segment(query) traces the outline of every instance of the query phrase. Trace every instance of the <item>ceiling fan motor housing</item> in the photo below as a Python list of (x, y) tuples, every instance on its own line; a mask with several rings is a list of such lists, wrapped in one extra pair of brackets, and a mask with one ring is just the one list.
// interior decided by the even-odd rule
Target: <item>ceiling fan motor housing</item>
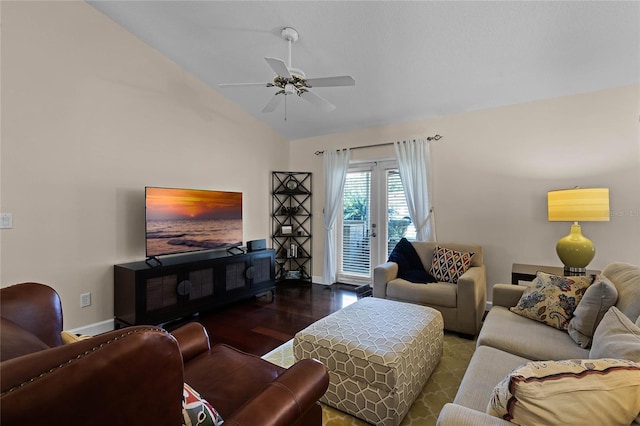
[(292, 42), (292, 43), (297, 41), (299, 37), (298, 33), (294, 28), (290, 27), (284, 27), (281, 31), (281, 36), (285, 41)]

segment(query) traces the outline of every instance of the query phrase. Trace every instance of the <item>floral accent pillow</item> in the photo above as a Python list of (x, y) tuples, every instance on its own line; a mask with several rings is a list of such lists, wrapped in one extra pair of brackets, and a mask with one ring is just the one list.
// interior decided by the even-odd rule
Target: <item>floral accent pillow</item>
[(457, 283), (459, 277), (469, 269), (474, 252), (461, 252), (436, 245), (432, 259), (432, 264), (429, 273), (440, 282)]
[(183, 392), (182, 412), (183, 414), (183, 426), (194, 426), (198, 425), (209, 426), (218, 426), (223, 423), (223, 419), (213, 407), (192, 388), (188, 384), (184, 383)]
[(495, 387), (487, 407), (487, 413), (519, 425), (537, 424), (546, 425), (596, 425), (631, 424), (640, 410), (640, 364), (628, 360), (614, 359), (575, 359), (556, 361), (533, 361), (516, 368)]
[(535, 279), (524, 291), (517, 305), (510, 308), (513, 313), (538, 321), (561, 330), (566, 330), (577, 306), (590, 284), (592, 278), (588, 276), (557, 276), (538, 271)]

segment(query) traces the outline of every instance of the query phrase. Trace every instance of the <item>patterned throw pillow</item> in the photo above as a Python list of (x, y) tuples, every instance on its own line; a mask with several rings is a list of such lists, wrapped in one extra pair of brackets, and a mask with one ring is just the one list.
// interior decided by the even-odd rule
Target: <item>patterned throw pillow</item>
[(577, 306), (591, 282), (591, 277), (581, 276), (561, 277), (542, 272), (538, 272), (536, 277), (533, 281), (524, 291), (517, 305), (510, 308), (513, 313), (538, 321), (561, 330), (567, 330), (569, 322)]
[(487, 408), (487, 413), (519, 425), (599, 425), (630, 424), (640, 411), (640, 364), (628, 360), (610, 359), (560, 360), (556, 361), (535, 361), (527, 363), (513, 371), (495, 387)]
[(184, 383), (183, 392), (183, 400), (182, 404), (183, 408), (183, 426), (194, 426), (198, 425), (209, 426), (218, 426), (223, 423), (223, 419), (212, 406), (193, 389), (188, 384)]
[(436, 246), (433, 254), (432, 263), (429, 273), (439, 281), (442, 282), (457, 283), (459, 277), (469, 269), (474, 252), (461, 252), (438, 246)]
[(61, 333), (61, 337), (63, 342), (63, 344), (67, 344), (74, 343), (80, 341), (89, 339), (93, 337), (94, 336), (86, 335), (80, 335), (72, 333), (66, 331), (62, 331)]

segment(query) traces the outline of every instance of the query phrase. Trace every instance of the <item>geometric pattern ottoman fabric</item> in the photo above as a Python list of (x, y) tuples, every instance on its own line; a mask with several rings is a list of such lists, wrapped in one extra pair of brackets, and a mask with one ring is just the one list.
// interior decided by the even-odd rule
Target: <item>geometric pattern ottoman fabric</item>
[(312, 324), (295, 335), (293, 346), (295, 359), (315, 358), (324, 363), (329, 371), (330, 383), (327, 391), (320, 401), (372, 424), (396, 426), (401, 422), (442, 357), (443, 345), (443, 318), (439, 311), (424, 306), (376, 298), (366, 297)]

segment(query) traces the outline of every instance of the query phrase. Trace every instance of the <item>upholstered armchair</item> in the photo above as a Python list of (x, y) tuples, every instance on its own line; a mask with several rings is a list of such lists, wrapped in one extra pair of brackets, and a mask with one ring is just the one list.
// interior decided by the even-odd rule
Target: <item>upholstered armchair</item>
[[(479, 332), (486, 303), (486, 271), (483, 261), (483, 251), (481, 246), (457, 243), (411, 242), (421, 262), (424, 269), (420, 274), (404, 274), (404, 278), (399, 278), (403, 275), (398, 263), (389, 261), (374, 268), (373, 296), (388, 299), (419, 304), (435, 308), (443, 314), (445, 329), (469, 336), (475, 336)], [(457, 278), (457, 282), (449, 282), (439, 279), (433, 279), (428, 283), (422, 276), (428, 273), (432, 264), (437, 246), (461, 253), (474, 253), (470, 260), (468, 269)]]
[(328, 388), (328, 373), (321, 363), (309, 359), (300, 361), (287, 370), (260, 358), (221, 344), (211, 346), (206, 331), (200, 324), (190, 323), (171, 334), (158, 327), (146, 326), (129, 327), (67, 344), (62, 343), (62, 310), (59, 296), (51, 287), (34, 283), (24, 283), (0, 289), (0, 386), (0, 423), (4, 426), (22, 424), (81, 425), (183, 425), (183, 388), (185, 381), (217, 410), (227, 425), (321, 425), (322, 413), (317, 401)]

